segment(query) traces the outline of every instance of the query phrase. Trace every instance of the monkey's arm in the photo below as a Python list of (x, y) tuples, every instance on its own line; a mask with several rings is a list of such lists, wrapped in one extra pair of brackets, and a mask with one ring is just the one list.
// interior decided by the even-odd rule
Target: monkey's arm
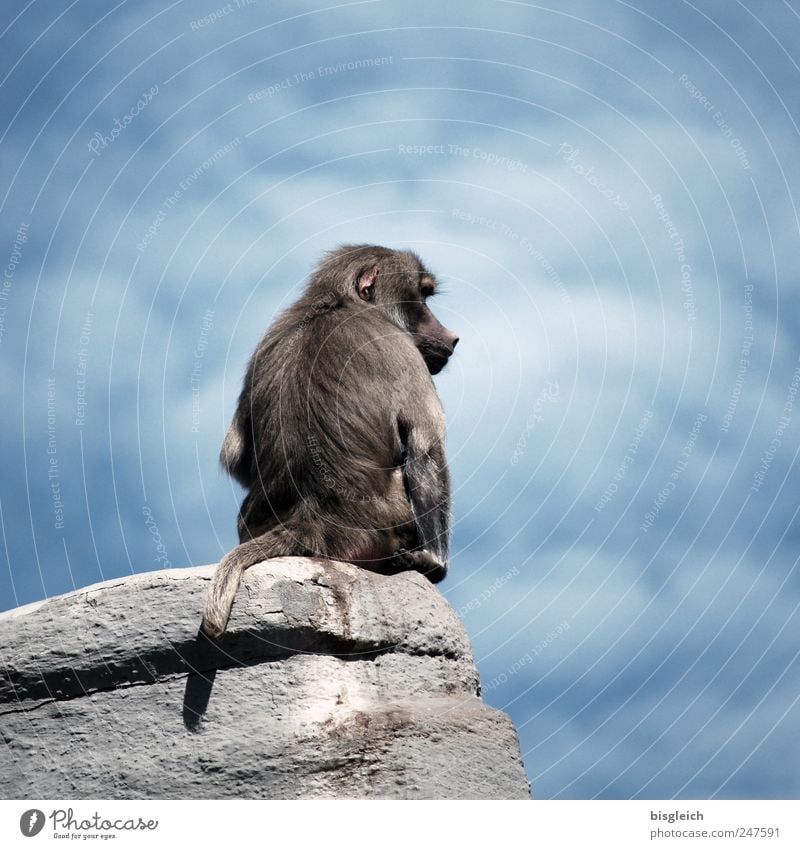
[(400, 424), (400, 434), (404, 451), (403, 472), (406, 491), (410, 501), (421, 548), (433, 554), (441, 563), (444, 572), (446, 572), (449, 549), (450, 521), (450, 484), (448, 468), (444, 456), (443, 434), (427, 434), (426, 429)]
[(254, 438), (251, 411), (252, 402), (248, 383), (246, 379), (245, 387), (240, 395), (233, 418), (224, 438), (219, 457), (221, 467), (241, 485), (246, 488), (250, 488), (254, 484), (253, 465), (253, 444)]

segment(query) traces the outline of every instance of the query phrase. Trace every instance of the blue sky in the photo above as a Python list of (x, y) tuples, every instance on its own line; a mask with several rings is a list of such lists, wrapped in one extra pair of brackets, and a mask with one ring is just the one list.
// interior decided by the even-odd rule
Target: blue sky
[(798, 464), (800, 421), (798, 154), (800, 8), (789, 2), (564, 2), (553, 8), (526, 2), (212, 3), (10, 3), (0, 41), (0, 262), (0, 383), (4, 466), (0, 495), (0, 610), (132, 572), (215, 562), (234, 545), (239, 489), (218, 471), (217, 454), (250, 352), (277, 311), (295, 297), (320, 253), (342, 242), (373, 242), (417, 250), (445, 284), (436, 313), (462, 337), (456, 357), (437, 381), (447, 414), (455, 516), (451, 574), (441, 588), (466, 622), (489, 703), (508, 711), (518, 727), (528, 773), (540, 798), (798, 798), (799, 679)]

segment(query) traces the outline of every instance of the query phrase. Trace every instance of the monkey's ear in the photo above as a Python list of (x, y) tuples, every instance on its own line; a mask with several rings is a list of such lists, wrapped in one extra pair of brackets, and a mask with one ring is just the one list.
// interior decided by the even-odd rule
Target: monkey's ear
[(367, 301), (371, 301), (374, 293), (374, 285), (379, 273), (379, 266), (375, 265), (363, 272), (359, 277), (357, 281), (357, 292), (360, 299)]

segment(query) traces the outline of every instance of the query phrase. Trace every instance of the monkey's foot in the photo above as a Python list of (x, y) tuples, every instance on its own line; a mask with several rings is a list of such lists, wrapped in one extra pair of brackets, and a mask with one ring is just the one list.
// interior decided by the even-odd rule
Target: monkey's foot
[(401, 549), (393, 555), (392, 562), (393, 567), (399, 571), (415, 570), (425, 575), (433, 583), (437, 583), (444, 579), (447, 573), (447, 566), (436, 556), (427, 550), (407, 551), (409, 550)]

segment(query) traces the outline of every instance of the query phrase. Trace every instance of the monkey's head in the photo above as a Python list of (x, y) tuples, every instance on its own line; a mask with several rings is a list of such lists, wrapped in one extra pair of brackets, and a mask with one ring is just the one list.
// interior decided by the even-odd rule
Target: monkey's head
[(379, 308), (396, 325), (411, 335), (431, 374), (438, 374), (446, 364), (459, 340), (458, 336), (441, 324), (426, 303), (436, 293), (436, 278), (425, 267), (417, 255), (409, 251), (397, 251), (378, 246), (359, 245), (342, 247), (328, 255), (320, 270), (327, 279), (335, 275), (339, 294)]

